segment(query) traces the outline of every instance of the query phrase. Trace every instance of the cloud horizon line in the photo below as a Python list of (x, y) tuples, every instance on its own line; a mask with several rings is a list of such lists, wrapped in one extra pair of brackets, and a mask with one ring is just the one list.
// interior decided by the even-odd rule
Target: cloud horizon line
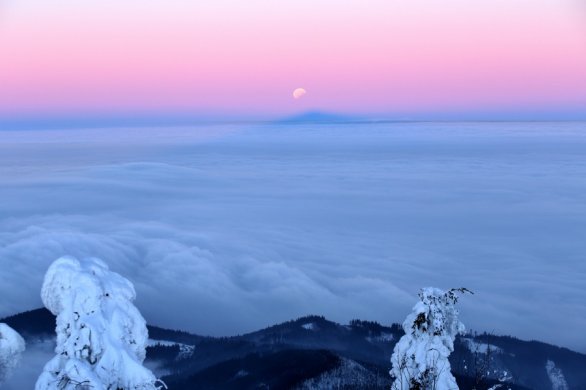
[(150, 113), (136, 112), (115, 113), (111, 112), (95, 113), (90, 112), (70, 114), (60, 114), (0, 115), (0, 130), (27, 130), (73, 128), (151, 127), (162, 126), (183, 126), (240, 124), (309, 123), (314, 122), (327, 123), (360, 122), (364, 123), (405, 122), (577, 122), (586, 121), (586, 111), (576, 110), (531, 110), (519, 111), (491, 110), (481, 111), (474, 110), (458, 112), (454, 111), (438, 112), (425, 111), (408, 113), (367, 113), (356, 111), (343, 112), (330, 110), (312, 109), (276, 114), (262, 113), (244, 114), (231, 111), (202, 114), (198, 113), (180, 112), (165, 113), (161, 112)]

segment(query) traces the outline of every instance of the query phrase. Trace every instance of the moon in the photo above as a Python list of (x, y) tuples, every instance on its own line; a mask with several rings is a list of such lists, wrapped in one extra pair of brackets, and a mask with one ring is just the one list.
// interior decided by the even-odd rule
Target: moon
[(307, 92), (304, 88), (298, 88), (293, 91), (293, 95), (294, 99), (299, 99), (303, 97)]

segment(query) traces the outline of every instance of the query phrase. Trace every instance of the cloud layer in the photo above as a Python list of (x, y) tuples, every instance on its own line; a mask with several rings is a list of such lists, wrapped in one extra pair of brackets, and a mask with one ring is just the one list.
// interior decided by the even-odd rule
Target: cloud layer
[(558, 343), (575, 349), (586, 350), (580, 331), (586, 326), (585, 281), (586, 165), (582, 162), (586, 143), (581, 124), (389, 125), (316, 126), (312, 127), (272, 126), (245, 128), (110, 130), (3, 133), (0, 148), (0, 288), (0, 316), (41, 306), (39, 294), (43, 275), (50, 262), (63, 255), (99, 257), (135, 284), (138, 294), (137, 305), (149, 323), (214, 335), (240, 333), (300, 315), (318, 313), (343, 322), (357, 317), (385, 322), (402, 321), (414, 303), (419, 287), (432, 285), (444, 288), (466, 286), (477, 293), (462, 300), (462, 319), (469, 327)]

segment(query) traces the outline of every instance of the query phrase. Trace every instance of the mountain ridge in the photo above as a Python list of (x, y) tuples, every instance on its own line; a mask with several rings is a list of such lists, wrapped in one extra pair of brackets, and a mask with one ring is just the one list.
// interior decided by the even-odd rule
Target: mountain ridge
[[(391, 382), (389, 374), (390, 358), (395, 344), (404, 333), (398, 323), (387, 326), (371, 321), (352, 320), (349, 324), (340, 324), (319, 315), (308, 315), (274, 325), (249, 333), (227, 337), (210, 337), (148, 325), (150, 339), (145, 364), (155, 368), (155, 373), (163, 378), (171, 389), (256, 389), (260, 388), (287, 389), (331, 388), (333, 382), (342, 384), (344, 389), (389, 389)], [(486, 389), (504, 379), (507, 387), (513, 390), (549, 390), (552, 379), (547, 367), (552, 366), (564, 377), (569, 389), (586, 389), (586, 354), (534, 340), (525, 341), (509, 336), (500, 336), (482, 333), (465, 335), (456, 339), (455, 350), (450, 357), (453, 372), (462, 390), (474, 387), (479, 390)], [(55, 317), (46, 309), (36, 309), (0, 319), (22, 334), (31, 350), (35, 350), (36, 345), (54, 340)], [(478, 380), (478, 370), (490, 367), (489, 373)]]
[(348, 123), (371, 122), (363, 117), (339, 114), (330, 112), (320, 111), (309, 111), (279, 119), (273, 122), (279, 124), (287, 124), (310, 123)]

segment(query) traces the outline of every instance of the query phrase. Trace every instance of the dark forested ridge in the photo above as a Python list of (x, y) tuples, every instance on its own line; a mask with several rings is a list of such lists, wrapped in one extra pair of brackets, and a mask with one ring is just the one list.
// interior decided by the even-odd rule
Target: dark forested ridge
[[(151, 344), (147, 350), (147, 363), (155, 367), (171, 389), (285, 389), (294, 388), (389, 389), (391, 382), (388, 374), (393, 347), (403, 333), (400, 325), (385, 326), (375, 322), (355, 320), (346, 325), (337, 324), (320, 316), (307, 316), (244, 335), (220, 338), (198, 336), (185, 332), (148, 326)], [(507, 384), (505, 388), (547, 390), (586, 389), (586, 355), (566, 349), (535, 341), (523, 341), (512, 337), (480, 334), (460, 337), (456, 340), (455, 350), (450, 359), (453, 370), (461, 389), (487, 389), (500, 381)], [(22, 313), (1, 320), (22, 334), (30, 346), (39, 340), (54, 337), (55, 317), (44, 308)]]

